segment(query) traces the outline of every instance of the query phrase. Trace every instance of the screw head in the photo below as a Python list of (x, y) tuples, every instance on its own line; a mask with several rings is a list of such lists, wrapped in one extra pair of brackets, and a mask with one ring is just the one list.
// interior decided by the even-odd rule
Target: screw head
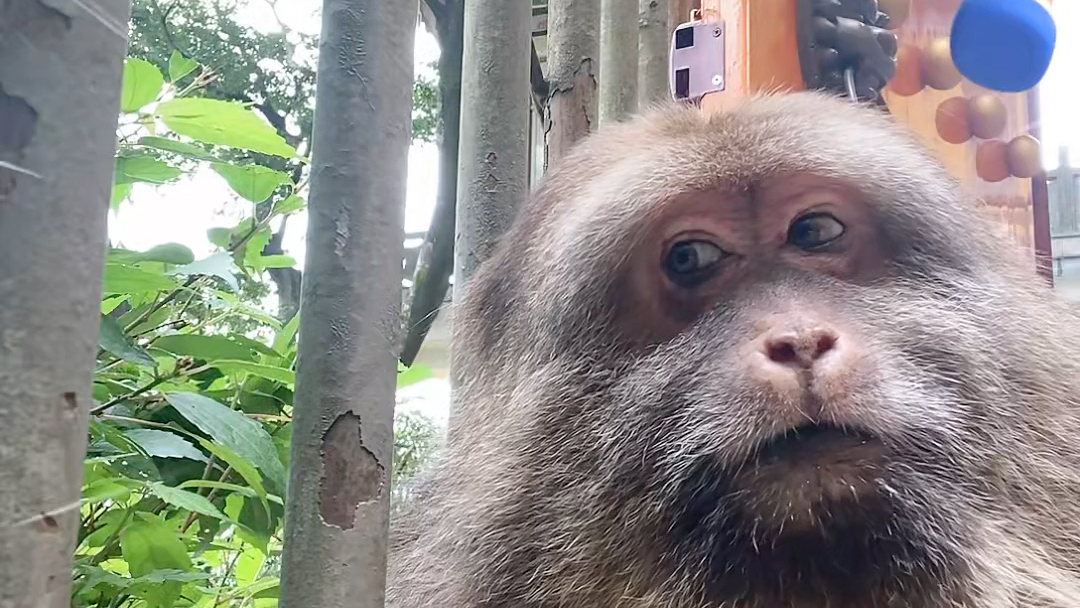
[(722, 29), (719, 27), (714, 27), (712, 30), (712, 36), (715, 37), (720, 37), (722, 33)]
[(711, 81), (714, 86), (721, 86), (723, 83), (723, 77), (720, 75), (714, 75)]

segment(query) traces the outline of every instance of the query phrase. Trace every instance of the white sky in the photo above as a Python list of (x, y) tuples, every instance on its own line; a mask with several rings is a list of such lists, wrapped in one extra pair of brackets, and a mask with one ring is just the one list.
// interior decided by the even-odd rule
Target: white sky
[[(239, 202), (222, 179), (208, 169), (175, 183), (160, 187), (136, 183), (129, 201), (124, 203), (118, 213), (110, 215), (109, 233), (115, 244), (140, 251), (165, 242), (181, 243), (192, 249), (197, 258), (209, 255), (213, 249), (206, 237), (206, 229), (216, 226), (232, 226), (251, 211)], [(1057, 0), (1052, 7), (1058, 27), (1057, 49), (1048, 74), (1040, 85), (1043, 153), (1044, 165), (1049, 169), (1058, 166), (1058, 147), (1062, 145), (1080, 149), (1080, 123), (1077, 106), (1080, 101), (1080, 80), (1076, 76), (1080, 66), (1080, 0)], [(438, 179), (438, 150), (434, 144), (418, 144), (410, 148), (405, 227), (407, 233), (427, 230), (434, 209)], [(319, 32), (320, 22), (316, 15), (318, 3), (311, 0), (276, 0), (278, 17), (292, 29), (314, 34)], [(417, 407), (439, 419), (444, 419), (448, 393), (444, 382), (432, 380), (421, 384), (409, 391), (427, 403), (417, 403)], [(280, 31), (268, 1), (251, 0), (238, 16), (241, 20), (266, 31)], [(306, 216), (302, 212), (290, 218), (283, 248), (303, 266)], [(439, 51), (435, 39), (418, 26), (415, 53), (417, 71), (426, 71), (429, 64), (438, 59)], [(1080, 163), (1080, 158), (1074, 154), (1073, 164)]]

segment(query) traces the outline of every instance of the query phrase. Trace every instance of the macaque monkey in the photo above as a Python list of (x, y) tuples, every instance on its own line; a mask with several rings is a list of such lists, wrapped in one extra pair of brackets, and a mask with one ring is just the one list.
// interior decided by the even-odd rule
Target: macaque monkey
[(687, 107), (660, 109), (587, 138), (547, 176), (493, 255), (472, 279), (454, 314), (459, 398), (443, 455), (410, 511), (394, 525), (387, 597), (392, 608), (1071, 608), (1080, 606), (1080, 320), (1036, 274), (1030, 253), (1019, 253), (909, 131), (884, 112), (816, 93), (756, 97), (723, 114)]

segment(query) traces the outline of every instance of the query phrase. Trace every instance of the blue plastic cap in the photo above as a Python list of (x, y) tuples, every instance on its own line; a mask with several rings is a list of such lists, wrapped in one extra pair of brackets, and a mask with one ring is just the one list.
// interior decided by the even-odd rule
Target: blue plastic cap
[(953, 61), (959, 71), (972, 82), (989, 89), (1005, 92), (1017, 92), (1031, 89), (1043, 78), (1050, 64), (1056, 41), (1056, 26), (1047, 9), (1035, 0), (964, 0), (953, 21), (951, 35), (951, 52)]

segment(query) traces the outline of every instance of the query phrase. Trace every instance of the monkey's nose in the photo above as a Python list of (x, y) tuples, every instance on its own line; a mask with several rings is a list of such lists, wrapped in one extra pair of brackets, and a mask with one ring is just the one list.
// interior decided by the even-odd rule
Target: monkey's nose
[(764, 353), (772, 362), (786, 366), (809, 370), (824, 356), (838, 347), (839, 335), (833, 328), (821, 323), (803, 323), (776, 328), (768, 332), (763, 342)]

